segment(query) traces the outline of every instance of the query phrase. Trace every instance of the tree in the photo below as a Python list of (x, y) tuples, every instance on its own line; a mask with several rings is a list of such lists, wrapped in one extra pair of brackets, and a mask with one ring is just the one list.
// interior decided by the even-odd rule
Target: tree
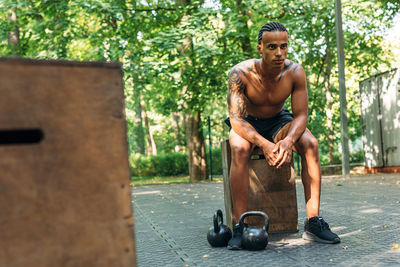
[[(201, 114), (207, 102), (216, 93), (211, 91), (218, 82), (216, 78), (219, 72), (214, 56), (219, 53), (218, 48), (213, 47), (213, 42), (209, 38), (209, 33), (213, 31), (209, 18), (212, 14), (198, 3), (190, 4), (189, 0), (181, 2), (183, 9), (171, 14), (167, 13), (175, 24), (170, 23), (169, 26), (163, 26), (163, 31), (146, 36), (149, 41), (151, 49), (151, 63), (153, 67), (152, 75), (147, 74), (156, 92), (151, 90), (153, 105), (162, 113), (166, 115), (172, 114), (178, 111), (184, 113), (190, 176), (192, 181), (207, 178), (206, 162), (203, 133), (201, 127)], [(159, 21), (158, 25), (162, 25), (166, 16), (162, 18), (154, 18)], [(157, 88), (164, 88), (161, 92)]]
[(17, 23), (17, 19), (16, 8), (11, 8), (7, 14), (8, 18), (13, 29), (10, 30), (8, 37), (8, 44), (11, 48), (13, 54), (15, 55), (19, 54), (16, 52), (18, 51), (19, 41), (19, 29)]
[[(16, 53), (22, 57), (45, 58), (60, 58), (78, 60), (118, 61), (123, 62), (130, 151), (145, 153), (154, 148), (149, 129), (157, 123), (163, 125), (154, 131), (154, 142), (160, 144), (158, 152), (174, 151), (175, 143), (180, 147), (187, 146), (190, 162), (198, 171), (191, 168), (192, 180), (206, 178), (203, 129), (205, 117), (210, 116), (212, 120), (214, 138), (227, 138), (228, 132), (221, 120), (227, 115), (226, 99), (228, 71), (236, 64), (251, 57), (259, 58), (256, 48), (259, 28), (268, 21), (278, 20), (288, 28), (290, 33), (290, 59), (301, 63), (306, 71), (309, 89), (309, 128), (320, 141), (321, 154), (326, 162), (334, 163), (339, 146), (339, 136), (335, 133), (340, 131), (337, 71), (333, 0), (326, 1), (320, 0), (278, 1), (268, 0), (214, 0), (215, 7), (207, 6), (204, 1), (186, 0), (165, 1), (103, 0), (69, 1), (25, 0), (18, 1), (4, 0), (0, 2), (0, 34), (0, 52), (2, 56), (10, 56)], [(343, 0), (343, 7), (349, 128), (350, 141), (361, 137), (358, 82), (376, 72), (389, 68), (391, 63), (390, 52), (382, 43), (384, 30), (391, 25), (393, 18), (400, 10), (400, 3), (396, 0)]]

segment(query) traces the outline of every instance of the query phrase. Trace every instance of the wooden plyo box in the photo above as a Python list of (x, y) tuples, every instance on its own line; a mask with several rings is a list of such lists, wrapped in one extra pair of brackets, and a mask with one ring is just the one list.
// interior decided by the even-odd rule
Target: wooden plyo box
[[(295, 180), (295, 175), (293, 167), (288, 165), (284, 166), (279, 169), (269, 166), (265, 159), (257, 159), (263, 153), (261, 149), (257, 148), (253, 151), (251, 158), (255, 159), (249, 159), (249, 188), (248, 211), (264, 211), (269, 217), (269, 233), (277, 233), (298, 232), (298, 217), (296, 191)], [(232, 215), (234, 208), (231, 197), (229, 176), (231, 161), (231, 151), (229, 141), (226, 140), (221, 142), (223, 168), (224, 186), (224, 193), (226, 217), (227, 225), (232, 229), (233, 224)], [(255, 217), (248, 217), (248, 221), (250, 225), (258, 225), (260, 228), (264, 223), (263, 218)]]
[(86, 266), (136, 266), (133, 213), (131, 207), (130, 178), (127, 143), (122, 74), (120, 63), (100, 63), (11, 59), (1, 58), (0, 63), (0, 255), (0, 266), (16, 267), (23, 266)]

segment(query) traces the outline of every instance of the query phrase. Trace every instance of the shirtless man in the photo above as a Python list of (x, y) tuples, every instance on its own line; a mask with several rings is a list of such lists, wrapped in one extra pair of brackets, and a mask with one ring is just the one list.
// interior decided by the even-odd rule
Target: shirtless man
[[(228, 96), (229, 118), (225, 121), (231, 128), (229, 138), (232, 154), (232, 159), (230, 175), (230, 183), (232, 199), (235, 211), (232, 215), (234, 220), (238, 222), (241, 214), (247, 210), (249, 178), (248, 173), (248, 160), (255, 145), (261, 148), (269, 165), (279, 168), (285, 164), (290, 164), (292, 157), (292, 149), (301, 156), (302, 170), (301, 174), (305, 195), (307, 218), (305, 222), (303, 239), (327, 243), (340, 243), (340, 238), (330, 230), (329, 226), (319, 215), (321, 180), (320, 165), (317, 140), (306, 127), (308, 114), (308, 96), (304, 69), (298, 64), (287, 59), (288, 47), (288, 31), (282, 24), (275, 22), (264, 24), (259, 32), (257, 49), (262, 59), (251, 59), (240, 63), (233, 67), (229, 75), (229, 87)], [(241, 237), (239, 224), (236, 224), (233, 230), (234, 234), (228, 245), (228, 249), (241, 249)], [(291, 105), (293, 114), (283, 108), (285, 101), (291, 95)]]

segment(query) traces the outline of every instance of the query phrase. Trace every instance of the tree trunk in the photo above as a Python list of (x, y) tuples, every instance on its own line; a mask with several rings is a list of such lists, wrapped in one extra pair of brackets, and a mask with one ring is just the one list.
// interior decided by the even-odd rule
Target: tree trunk
[(136, 138), (137, 148), (137, 152), (141, 154), (145, 154), (145, 141), (143, 124), (142, 113), (142, 109), (140, 101), (140, 90), (137, 86), (133, 91), (135, 102), (135, 111), (136, 115), (135, 122), (135, 128)]
[[(202, 180), (207, 178), (206, 155), (205, 156), (204, 139), (203, 134), (200, 125), (200, 113), (191, 114), (190, 107), (184, 106), (188, 113), (184, 118), (185, 123), (187, 142), (187, 149), (189, 165), (189, 173), (191, 182)], [(193, 66), (195, 63), (191, 57), (193, 50), (193, 46), (192, 37), (188, 34), (182, 41), (182, 45), (179, 46), (178, 49), (180, 53), (186, 60), (188, 66)], [(185, 5), (190, 4), (190, 0), (177, 0), (177, 4), (178, 3)], [(182, 89), (182, 96), (188, 93), (187, 91), (189, 87), (188, 85), (184, 85)], [(186, 67), (184, 65), (181, 70), (181, 76), (186, 71)], [(186, 15), (190, 17), (190, 11), (187, 11)]]
[(150, 126), (149, 120), (148, 119), (146, 106), (144, 101), (142, 97), (141, 102), (142, 115), (145, 126), (145, 133), (147, 141), (147, 154), (157, 155), (157, 151), (156, 147), (152, 133)]
[(186, 124), (187, 144), (189, 161), (189, 165), (190, 181), (192, 182), (207, 179), (207, 171), (204, 139), (201, 127), (200, 128), (201, 122), (200, 114), (198, 111), (195, 115), (190, 114), (186, 115)]
[(328, 134), (329, 164), (333, 164), (334, 162), (334, 143), (335, 139), (333, 127), (333, 102), (330, 85), (330, 79), (332, 67), (332, 53), (329, 47), (329, 40), (330, 39), (326, 38), (327, 44), (327, 48), (325, 58), (326, 68), (324, 74), (324, 85), (326, 93), (326, 102), (327, 110), (326, 108), (327, 122)]
[(17, 25), (17, 17), (16, 10), (17, 9), (13, 8), (9, 10), (9, 12), (8, 19), (10, 23), (14, 25), (13, 30), (9, 32), (8, 39), (8, 45), (11, 46), (12, 52), (14, 56), (18, 55), (18, 48), (20, 40), (19, 37), (19, 29)]

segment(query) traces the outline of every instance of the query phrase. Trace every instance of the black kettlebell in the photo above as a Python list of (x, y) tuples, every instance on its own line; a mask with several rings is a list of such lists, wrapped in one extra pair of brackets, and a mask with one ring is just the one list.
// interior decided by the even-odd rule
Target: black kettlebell
[[(268, 233), (267, 233), (269, 225), (269, 219), (268, 215), (263, 212), (259, 211), (249, 211), (242, 214), (240, 218), (240, 224), (242, 231), (242, 244), (243, 248), (250, 250), (264, 250), (268, 243)], [(246, 226), (244, 223), (244, 219), (249, 216), (260, 216), (264, 217), (265, 225), (261, 228), (256, 227), (252, 226)]]
[(214, 214), (213, 218), (213, 222), (214, 226), (210, 227), (210, 228), (207, 234), (207, 239), (210, 245), (214, 247), (222, 247), (227, 246), (228, 242), (231, 238), (232, 237), (232, 233), (230, 229), (225, 225), (223, 223), (223, 217), (222, 212), (221, 210), (217, 210)]

